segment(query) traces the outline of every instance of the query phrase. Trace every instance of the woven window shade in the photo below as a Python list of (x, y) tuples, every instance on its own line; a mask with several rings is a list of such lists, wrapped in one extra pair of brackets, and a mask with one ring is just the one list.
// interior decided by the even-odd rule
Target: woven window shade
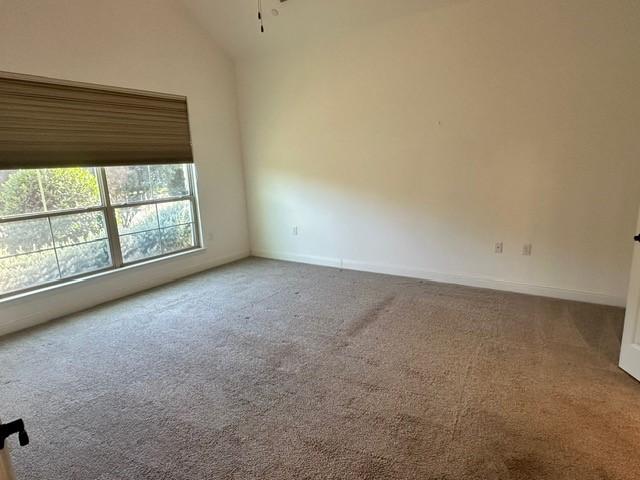
[(107, 166), (145, 164), (193, 163), (186, 97), (108, 87), (0, 72), (0, 169), (31, 168), (50, 168), (76, 166)]

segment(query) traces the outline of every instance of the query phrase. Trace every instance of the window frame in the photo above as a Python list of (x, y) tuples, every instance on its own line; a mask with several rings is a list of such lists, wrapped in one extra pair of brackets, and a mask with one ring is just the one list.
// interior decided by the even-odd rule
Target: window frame
[[(97, 275), (119, 270), (140, 264), (160, 260), (203, 248), (201, 224), (197, 188), (195, 165), (190, 163), (180, 163), (171, 165), (184, 165), (187, 173), (187, 180), (189, 191), (188, 195), (122, 203), (113, 203), (110, 198), (106, 170), (106, 166), (94, 166), (101, 204), (88, 207), (42, 212), (29, 213), (0, 217), (0, 224), (29, 220), (47, 219), (51, 229), (51, 218), (74, 214), (97, 212), (103, 213), (111, 262), (110, 266), (70, 276), (62, 277), (56, 280), (37, 284), (30, 287), (14, 290), (0, 294), (1, 301), (61, 285)], [(120, 238), (115, 211), (119, 208), (177, 202), (189, 200), (192, 222), (181, 225), (192, 225), (193, 235), (193, 246), (127, 262), (123, 260)], [(54, 250), (59, 275), (61, 272), (54, 238), (52, 233), (53, 247), (45, 250)], [(33, 253), (38, 252), (29, 252), (24, 254), (10, 255), (6, 258)]]

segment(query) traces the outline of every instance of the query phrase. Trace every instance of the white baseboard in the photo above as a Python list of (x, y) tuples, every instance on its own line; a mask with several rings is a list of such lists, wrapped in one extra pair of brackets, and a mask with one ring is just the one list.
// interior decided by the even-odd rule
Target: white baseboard
[[(140, 265), (99, 275), (94, 278), (87, 277), (78, 281), (49, 288), (3, 302), (1, 308), (4, 312), (0, 317), (0, 336), (15, 332), (94, 307), (98, 305), (166, 284), (184, 277), (248, 257), (250, 254), (249, 250), (213, 258), (207, 258), (200, 262), (189, 260), (195, 255), (199, 260), (206, 251), (202, 249), (183, 257), (163, 259), (148, 265)], [(149, 281), (149, 273), (155, 269), (161, 269), (164, 273), (159, 281), (155, 276)], [(135, 276), (144, 276), (146, 281), (132, 283), (131, 278)]]
[(627, 304), (625, 298), (592, 292), (517, 282), (493, 278), (438, 272), (420, 268), (356, 261), (352, 260), (268, 251), (252, 251), (252, 255), (259, 257), (354, 270), (417, 278), (438, 282), (526, 294), (610, 306), (623, 307)]

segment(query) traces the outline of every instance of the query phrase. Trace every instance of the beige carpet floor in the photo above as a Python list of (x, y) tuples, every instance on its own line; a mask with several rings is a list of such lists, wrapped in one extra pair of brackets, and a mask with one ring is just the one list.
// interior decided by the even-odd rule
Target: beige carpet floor
[(12, 449), (19, 480), (56, 479), (434, 479), (640, 479), (640, 384), (616, 367), (624, 310), (401, 278), (257, 259), (248, 259), (0, 340), (0, 414), (6, 419), (24, 417), (32, 440), (28, 447)]

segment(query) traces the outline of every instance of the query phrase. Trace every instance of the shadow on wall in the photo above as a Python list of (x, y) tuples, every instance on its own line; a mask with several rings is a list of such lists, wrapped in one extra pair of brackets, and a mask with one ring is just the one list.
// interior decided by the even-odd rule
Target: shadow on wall
[[(383, 262), (446, 272), (489, 277), (625, 297), (632, 246), (627, 240), (635, 225), (640, 195), (640, 167), (633, 154), (637, 148), (627, 120), (635, 115), (632, 102), (633, 68), (626, 67), (628, 60), (610, 51), (629, 50), (629, 37), (611, 29), (623, 20), (602, 7), (581, 10), (573, 3), (521, 3), (520, 8), (502, 8), (504, 2), (462, 2), (465, 6), (397, 18), (315, 45), (238, 65), (244, 111), (245, 155), (255, 250), (287, 249), (293, 253)], [(492, 250), (495, 241), (505, 242), (505, 255), (497, 262)], [(595, 46), (588, 39), (607, 32), (610, 43)], [(300, 225), (304, 243), (295, 241), (291, 236), (291, 225)], [(532, 259), (521, 257), (523, 244), (534, 243)], [(609, 29), (591, 25), (591, 17), (598, 17)], [(601, 117), (611, 120), (604, 133)]]

